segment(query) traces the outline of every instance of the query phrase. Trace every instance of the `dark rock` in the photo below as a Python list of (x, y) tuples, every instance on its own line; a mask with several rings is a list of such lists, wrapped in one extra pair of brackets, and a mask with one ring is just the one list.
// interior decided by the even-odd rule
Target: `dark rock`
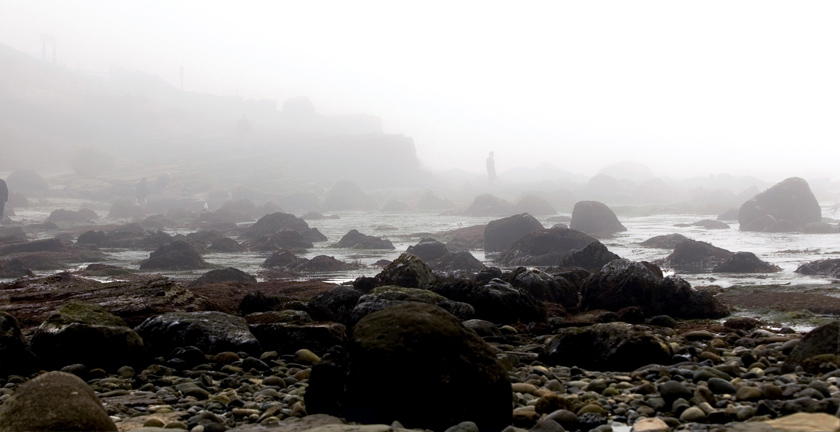
[(296, 231), (287, 229), (281, 229), (269, 237), (263, 237), (250, 241), (246, 242), (246, 248), (258, 251), (273, 251), (278, 249), (303, 250), (314, 247), (312, 242), (308, 240), (300, 233)]
[[(355, 328), (349, 346), (347, 363), (343, 366), (326, 362), (314, 366), (305, 397), (308, 413), (324, 412), (341, 416), (355, 422), (392, 424), (397, 419), (407, 427), (443, 430), (462, 421), (475, 421), (482, 430), (501, 430), (511, 423), (512, 394), (507, 374), (489, 346), (473, 332), (463, 327), (456, 318), (436, 306), (420, 303), (411, 303), (390, 308), (368, 315)], [(401, 397), (395, 398), (388, 389), (402, 388)]]
[(576, 250), (582, 249), (596, 239), (579, 231), (571, 229), (549, 229), (530, 233), (516, 241), (497, 257), (496, 261), (503, 265), (510, 266), (557, 266), (565, 256)]
[(388, 285), (393, 285), (414, 288), (426, 287), (436, 282), (437, 278), (429, 267), (421, 260), (416, 256), (404, 253), (385, 268), (375, 277), (377, 286)]
[(546, 345), (544, 353), (540, 357), (544, 363), (549, 364), (571, 366), (575, 365), (585, 369), (607, 371), (631, 371), (647, 364), (670, 364), (673, 353), (667, 342), (645, 326), (636, 326), (625, 323), (614, 322), (597, 324), (585, 327), (560, 329)]
[(292, 264), (287, 267), (295, 271), (304, 272), (336, 272), (350, 270), (352, 266), (344, 262), (338, 260), (331, 256), (322, 255), (318, 255), (309, 260), (305, 259), (299, 259), (299, 261)]
[(305, 221), (291, 214), (278, 212), (263, 216), (255, 223), (240, 235), (240, 239), (247, 240), (254, 240), (263, 237), (270, 237), (280, 230), (287, 229), (302, 233), (311, 229)]
[(257, 338), (263, 350), (274, 350), (281, 354), (292, 354), (301, 349), (307, 349), (317, 354), (322, 355), (335, 345), (343, 345), (346, 340), (346, 328), (343, 324), (335, 323), (300, 324), (281, 322), (261, 322), (249, 325), (251, 333)]
[(679, 244), (686, 240), (690, 240), (682, 234), (678, 234), (674, 234), (662, 235), (653, 237), (641, 243), (642, 246), (646, 247), (666, 249), (673, 249)]
[(469, 272), (477, 272), (485, 269), (486, 267), (483, 263), (476, 258), (468, 251), (452, 252), (427, 264), (433, 269), (442, 272), (464, 271)]
[(586, 310), (602, 309), (616, 311), (625, 307), (638, 306), (649, 316), (665, 314), (680, 318), (721, 318), (729, 314), (725, 306), (716, 299), (708, 292), (695, 290), (679, 276), (662, 277), (661, 271), (654, 264), (618, 259), (605, 266), (586, 281), (582, 290), (582, 307)]
[(121, 366), (136, 364), (143, 359), (145, 353), (143, 341), (135, 331), (128, 327), (124, 320), (108, 312), (100, 306), (78, 302), (70, 302), (62, 307), (57, 314), (52, 315), (36, 329), (31, 338), (31, 347), (38, 360), (47, 368), (56, 369), (66, 365), (79, 363), (91, 368), (99, 367), (109, 370), (115, 370)]
[(557, 211), (545, 199), (532, 195), (526, 195), (519, 199), (514, 206), (514, 211), (518, 213), (527, 213), (531, 215), (556, 215)]
[(140, 270), (192, 270), (208, 268), (211, 265), (204, 261), (198, 251), (191, 245), (185, 241), (181, 240), (177, 240), (160, 247), (151, 253), (150, 258), (140, 262)]
[(148, 350), (155, 355), (165, 355), (178, 347), (195, 346), (206, 353), (211, 354), (227, 351), (237, 352), (242, 351), (255, 354), (261, 352), (259, 342), (249, 331), (246, 321), (242, 318), (215, 311), (205, 311), (203, 312), (172, 312), (159, 315), (148, 319), (135, 329), (142, 338)]
[(416, 256), (424, 262), (429, 262), (443, 257), (449, 254), (451, 252), (447, 249), (446, 245), (432, 238), (427, 237), (422, 239), (418, 244), (407, 248), (406, 253)]
[(301, 233), (304, 238), (309, 241), (314, 243), (319, 242), (328, 241), (328, 238), (316, 228), (310, 228), (310, 229)]
[(609, 236), (619, 232), (626, 231), (626, 228), (621, 224), (613, 211), (604, 204), (596, 201), (580, 201), (574, 206), (570, 228), (597, 237)]
[(246, 294), (241, 301), (238, 308), (240, 315), (245, 316), (254, 313), (270, 311), (274, 310), (280, 306), (283, 302), (279, 297), (269, 296), (260, 291), (257, 291)]
[(367, 211), (376, 209), (376, 202), (354, 183), (349, 181), (344, 180), (337, 182), (327, 194), (321, 207), (322, 210), (348, 210)]
[(668, 406), (672, 405), (677, 399), (682, 398), (686, 400), (690, 399), (693, 395), (693, 392), (687, 388), (684, 384), (673, 380), (669, 380), (659, 385), (658, 392)]
[(393, 250), (394, 247), (390, 240), (375, 237), (363, 234), (354, 229), (343, 236), (341, 240), (333, 246), (340, 248), (365, 249), (384, 249)]
[(705, 220), (698, 221), (689, 225), (700, 227), (707, 229), (727, 229), (731, 228), (727, 223), (716, 220), (703, 219)]
[(48, 216), (47, 221), (55, 223), (58, 222), (75, 222), (80, 223), (93, 221), (99, 218), (96, 213), (89, 209), (81, 209), (77, 211), (59, 209), (54, 211)]
[(212, 270), (206, 273), (194, 281), (193, 281), (191, 285), (200, 285), (218, 283), (238, 283), (242, 284), (251, 283), (256, 283), (257, 279), (253, 276), (236, 268), (230, 267)]
[(263, 262), (262, 267), (268, 268), (289, 267), (293, 267), (298, 264), (305, 262), (306, 258), (300, 258), (288, 251), (284, 250), (277, 250)]
[(496, 338), (500, 339), (503, 338), (503, 334), (496, 325), (489, 321), (478, 319), (471, 319), (461, 322), (465, 327), (472, 330), (482, 338)]
[(605, 265), (614, 260), (621, 258), (616, 254), (611, 252), (598, 240), (592, 242), (583, 248), (578, 250), (573, 250), (560, 261), (560, 267), (577, 267), (592, 271), (598, 271)]
[(505, 200), (495, 197), (490, 194), (485, 194), (476, 197), (473, 202), (464, 212), (465, 215), (470, 216), (508, 216), (515, 213), (513, 205)]
[(745, 317), (732, 317), (734, 318), (727, 319), (724, 323), (724, 327), (730, 329), (750, 331), (760, 326), (761, 322), (755, 318)]
[(817, 275), (828, 276), (834, 278), (840, 278), (840, 259), (825, 259), (823, 260), (813, 261), (801, 265), (794, 271), (797, 273), (807, 275)]
[(21, 253), (50, 252), (64, 252), (68, 250), (68, 245), (63, 241), (57, 238), (51, 238), (53, 239), (36, 240), (23, 243), (14, 244), (3, 247), (0, 251), (0, 255), (16, 254)]
[(109, 417), (94, 391), (83, 381), (74, 375), (62, 372), (48, 372), (20, 386), (11, 399), (5, 401), (0, 412), (0, 431), (67, 431), (71, 430), (90, 431), (118, 431), (117, 427)]
[(101, 246), (113, 248), (134, 248), (137, 243), (138, 242), (147, 235), (146, 230), (136, 223), (132, 223), (116, 227), (116, 228), (107, 233), (105, 241)]
[(365, 316), (371, 313), (384, 309), (393, 305), (409, 302), (417, 302), (433, 304), (446, 310), (461, 320), (471, 319), (475, 314), (474, 308), (468, 304), (451, 300), (430, 290), (417, 288), (410, 288), (395, 286), (381, 286), (360, 297), (356, 306), (351, 313), (351, 324), (355, 324)]
[(23, 329), (37, 326), (68, 302), (75, 300), (93, 304), (98, 304), (126, 321), (130, 325), (136, 325), (151, 316), (178, 310), (201, 310), (211, 306), (208, 301), (168, 279), (157, 276), (152, 276), (132, 281), (121, 281), (104, 283), (66, 273), (59, 273), (41, 277), (21, 279), (5, 284), (0, 284), (0, 289), (15, 290), (15, 294), (4, 307), (7, 312), (15, 316)]
[(770, 273), (782, 271), (780, 267), (761, 260), (754, 254), (750, 252), (736, 252), (715, 266), (712, 271), (715, 273)]
[(823, 354), (837, 354), (840, 350), (840, 321), (833, 321), (830, 323), (816, 328), (807, 333), (795, 347), (785, 360), (781, 370), (785, 373), (794, 371), (796, 366), (808, 358)]
[(0, 375), (5, 377), (12, 374), (20, 374), (25, 375), (32, 371), (35, 367), (34, 358), (27, 342), (23, 337), (17, 320), (12, 316), (4, 312), (0, 312)]
[(499, 279), (494, 279), (484, 284), (477, 285), (469, 281), (442, 282), (432, 285), (430, 289), (453, 301), (471, 304), (475, 310), (475, 317), (496, 323), (516, 323), (545, 322), (546, 318), (545, 307), (524, 289), (517, 288)]
[(663, 262), (665, 266), (669, 266), (677, 270), (702, 272), (707, 271), (730, 257), (733, 253), (727, 250), (716, 247), (706, 242), (691, 240), (687, 240), (678, 244), (674, 250)]
[(792, 177), (785, 180), (760, 193), (740, 206), (738, 219), (742, 230), (752, 230), (757, 227), (748, 226), (754, 221), (765, 216), (771, 216), (778, 220), (786, 220), (791, 222), (794, 227), (801, 227), (808, 223), (821, 221), (821, 209), (807, 182), (802, 178)]
[(660, 327), (672, 328), (676, 328), (678, 324), (676, 320), (671, 317), (667, 315), (657, 315), (647, 320), (647, 324)]
[(351, 314), (363, 293), (354, 289), (342, 286), (338, 286), (329, 291), (317, 295), (311, 298), (307, 304), (307, 310), (314, 320), (321, 321), (333, 321), (342, 323), (348, 325), (351, 321)]
[(618, 310), (617, 314), (620, 321), (632, 324), (640, 324), (644, 323), (645, 319), (645, 314), (643, 310), (639, 307), (635, 306), (630, 306)]
[(17, 278), (27, 276), (32, 276), (34, 275), (30, 269), (19, 259), (4, 259), (0, 261), (0, 278)]
[(218, 253), (233, 253), (242, 252), (246, 249), (235, 240), (231, 238), (225, 237), (214, 239), (209, 248), (210, 251)]
[(547, 273), (536, 269), (528, 269), (521, 267), (515, 270), (510, 280), (511, 285), (518, 288), (522, 288), (538, 300), (553, 302), (562, 304), (566, 308), (575, 308), (579, 305), (580, 299), (579, 289), (570, 283), (561, 283), (566, 280), (559, 280)]
[(505, 250), (512, 244), (526, 235), (533, 232), (539, 231), (544, 229), (541, 223), (528, 213), (523, 213), (502, 219), (492, 221), (487, 224), (484, 233), (484, 248), (485, 252), (500, 252)]

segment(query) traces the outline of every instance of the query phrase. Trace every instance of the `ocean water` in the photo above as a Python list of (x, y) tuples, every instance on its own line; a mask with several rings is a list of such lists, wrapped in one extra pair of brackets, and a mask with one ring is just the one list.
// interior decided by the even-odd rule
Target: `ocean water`
[[(840, 290), (835, 282), (827, 278), (800, 275), (794, 272), (802, 264), (816, 260), (840, 257), (840, 234), (760, 233), (739, 231), (737, 222), (731, 223), (729, 229), (706, 229), (699, 227), (681, 227), (675, 225), (692, 223), (705, 219), (715, 219), (717, 215), (678, 214), (625, 215), (618, 213), (619, 219), (628, 231), (601, 240), (609, 250), (626, 259), (653, 261), (664, 258), (670, 254), (670, 250), (642, 247), (640, 243), (655, 236), (676, 233), (735, 252), (744, 251), (753, 252), (761, 259), (782, 267), (781, 273), (763, 274), (676, 273), (694, 286), (716, 285), (725, 289), (737, 285), (808, 285), (825, 287), (825, 294), (840, 296)], [(305, 275), (300, 278), (315, 278), (335, 282), (352, 280), (359, 276), (373, 276), (381, 270), (373, 264), (380, 260), (393, 260), (408, 248), (428, 236), (444, 239), (441, 234), (455, 229), (488, 223), (498, 217), (472, 217), (434, 213), (334, 212), (340, 218), (307, 221), (309, 225), (321, 231), (330, 240), (316, 243), (315, 247), (300, 255), (309, 258), (319, 255), (333, 256), (337, 259), (360, 264), (361, 268), (352, 271)], [(223, 253), (204, 254), (205, 261), (221, 267), (230, 266), (257, 275), (263, 270), (261, 264), (270, 254), (248, 252), (235, 254)], [(331, 245), (353, 228), (362, 233), (388, 239), (394, 244), (395, 250), (360, 250), (336, 248)], [(141, 261), (149, 257), (149, 251), (106, 249), (105, 263), (138, 270)], [(14, 219), (32, 223), (42, 222), (49, 214), (48, 210), (20, 209)], [(162, 274), (177, 279), (194, 279), (205, 271), (182, 271)], [(544, 226), (549, 227), (568, 214), (537, 218)], [(472, 254), (487, 265), (496, 265), (482, 250), (472, 250)], [(836, 207), (836, 203), (823, 203), (823, 215), (831, 217)], [(170, 234), (188, 234), (189, 230), (171, 229)], [(119, 221), (102, 220), (98, 223), (114, 223)], [(667, 274), (675, 274), (674, 270), (664, 269)]]

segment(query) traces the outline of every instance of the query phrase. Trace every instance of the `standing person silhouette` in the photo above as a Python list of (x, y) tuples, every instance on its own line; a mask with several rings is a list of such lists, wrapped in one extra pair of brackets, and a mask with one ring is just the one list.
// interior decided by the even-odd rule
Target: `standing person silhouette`
[(494, 155), (494, 152), (491, 151), (486, 161), (486, 166), (489, 183), (490, 187), (493, 188), (495, 184), (497, 176), (496, 175)]
[(4, 179), (0, 179), (0, 227), (2, 227), (2, 220), (4, 216), (5, 203), (7, 202), (9, 193), (7, 185)]

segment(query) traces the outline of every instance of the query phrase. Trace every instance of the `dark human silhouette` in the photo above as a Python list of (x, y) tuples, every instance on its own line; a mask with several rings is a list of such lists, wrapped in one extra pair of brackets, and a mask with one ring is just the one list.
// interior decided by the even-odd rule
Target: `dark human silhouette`
[(494, 156), (494, 152), (491, 151), (486, 161), (486, 166), (489, 184), (492, 189), (496, 181), (496, 174)]
[(148, 187), (146, 178), (143, 178), (136, 184), (135, 189), (135, 196), (136, 202), (135, 200), (136, 205), (140, 206), (140, 207), (145, 209), (146, 202), (146, 198), (148, 194)]
[(2, 221), (4, 217), (5, 204), (8, 199), (9, 193), (7, 185), (4, 179), (0, 179), (0, 226), (2, 226)]

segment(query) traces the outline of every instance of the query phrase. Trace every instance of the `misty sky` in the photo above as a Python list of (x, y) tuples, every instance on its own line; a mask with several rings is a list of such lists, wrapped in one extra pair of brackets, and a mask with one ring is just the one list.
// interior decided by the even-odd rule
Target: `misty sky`
[(399, 2), (346, 1), (218, 2), (183, 1), (0, 1), (0, 42), (40, 58), (42, 32), (56, 39), (58, 62), (66, 67), (106, 74), (110, 67), (155, 73), (177, 87), (179, 65), (185, 69), (184, 90), (282, 101), (295, 96), (308, 96), (322, 114), (367, 113), (381, 117), (386, 132), (413, 136), (421, 161), (437, 169), (456, 167), (475, 172), (483, 171), (487, 151), (495, 151), (498, 171), (549, 163), (566, 170), (591, 176), (607, 164), (627, 160), (647, 164), (657, 175), (678, 177), (728, 172), (768, 177), (827, 176), (837, 180), (835, 157), (840, 139), (840, 2), (711, 1), (699, 2), (652, 1), (508, 2), (445, 1)]

